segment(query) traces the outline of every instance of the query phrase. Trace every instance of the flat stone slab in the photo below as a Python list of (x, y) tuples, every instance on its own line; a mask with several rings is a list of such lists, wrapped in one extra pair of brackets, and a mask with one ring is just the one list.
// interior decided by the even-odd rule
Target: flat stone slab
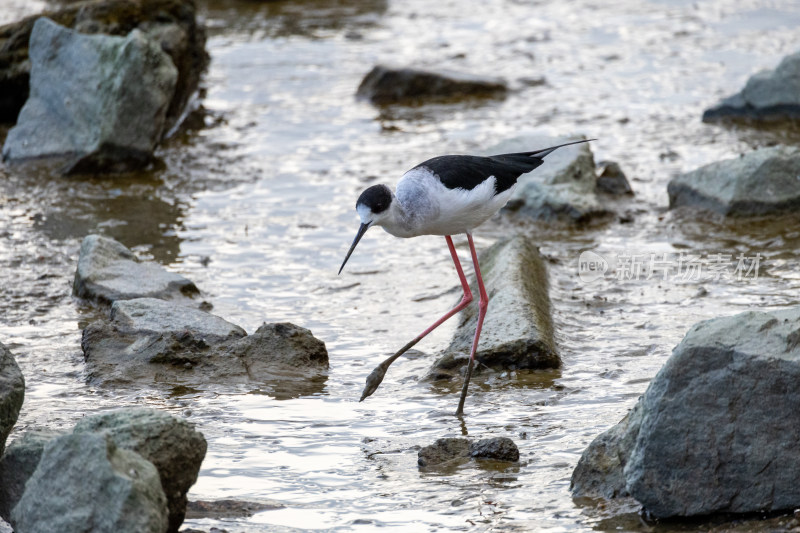
[(416, 103), (433, 100), (505, 96), (507, 89), (505, 81), (495, 78), (489, 78), (454, 72), (440, 72), (411, 68), (394, 68), (377, 65), (365, 76), (357, 90), (357, 97), (379, 105), (402, 103)]
[(656, 517), (692, 516), (719, 513), (747, 513), (791, 510), (800, 507), (800, 450), (797, 445), (800, 440), (800, 306), (776, 312), (749, 311), (738, 315), (704, 321), (693, 326), (655, 377), (633, 411), (616, 427), (598, 437), (585, 451), (573, 475), (572, 485), (575, 496), (610, 496), (630, 494)]
[[(537, 248), (524, 236), (519, 235), (497, 243), (479, 254), (482, 275), (489, 299), (489, 304), (475, 358), (482, 364), (475, 367), (476, 373), (485, 367), (502, 370), (546, 368), (557, 368), (561, 364), (555, 348), (546, 268)], [(461, 312), (460, 319), (454, 338), (440, 359), (436, 361), (428, 375), (430, 379), (458, 379), (467, 364), (477, 322), (479, 294), (475, 280), (471, 279), (474, 302)]]
[(670, 208), (687, 207), (706, 209), (728, 216), (753, 216), (796, 212), (800, 206), (800, 158), (800, 149), (788, 146), (776, 146), (756, 150), (739, 157), (712, 163), (672, 179), (668, 185)]
[(750, 77), (740, 92), (724, 99), (716, 105), (703, 113), (703, 122), (714, 122), (726, 120), (745, 120), (753, 122), (772, 122), (790, 119), (795, 120), (800, 118), (800, 51), (784, 58), (774, 70), (763, 70)]
[(175, 386), (201, 387), (249, 383), (265, 385), (268, 391), (282, 397), (309, 393), (323, 387), (327, 376), (328, 356), (324, 343), (316, 338), (306, 329), (287, 323), (264, 324), (249, 337), (243, 329), (215, 315), (177, 303), (150, 298), (115, 301), (111, 311), (111, 319), (93, 322), (84, 329), (81, 343), (91, 380), (96, 383), (135, 384), (139, 386), (152, 386), (160, 383)]
[(19, 367), (10, 351), (0, 342), (0, 457), (3, 452), (7, 438), (17, 420), (24, 400), (25, 384), (24, 378)]
[(183, 276), (168, 271), (159, 264), (139, 261), (130, 249), (113, 239), (99, 235), (89, 235), (82, 241), (78, 263), (73, 286), (73, 294), (78, 297), (104, 304), (110, 304), (118, 300), (125, 300), (137, 298), (158, 298), (170, 300), (184, 300), (199, 293), (195, 284)]

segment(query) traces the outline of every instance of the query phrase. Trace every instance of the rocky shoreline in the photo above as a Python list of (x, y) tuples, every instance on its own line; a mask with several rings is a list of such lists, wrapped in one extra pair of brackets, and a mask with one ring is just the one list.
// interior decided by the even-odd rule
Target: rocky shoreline
[[(575, 499), (602, 507), (605, 501), (632, 497), (650, 517), (671, 519), (787, 512), (800, 507), (796, 482), (800, 357), (800, 307), (775, 310), (765, 301), (764, 308), (704, 321), (692, 327), (627, 416), (593, 440), (574, 469), (570, 489)], [(96, 0), (74, 4), (0, 28), (0, 118), (12, 125), (2, 150), (5, 162), (22, 166), (45, 159), (64, 159), (58, 173), (112, 180), (132, 170), (156, 164), (158, 147), (182, 124), (208, 62), (204, 28), (193, 2)], [(309, 328), (287, 322), (266, 322), (251, 332), (211, 312), (214, 291), (144, 258), (109, 236), (84, 233), (71, 292), (77, 305), (92, 307), (99, 318), (82, 325), (79, 336), (86, 382), (103, 391), (132, 389), (163, 397), (171, 389), (190, 388), (203, 395), (205, 383), (288, 399), (321, 395), (337, 362)], [(17, 531), (180, 531), (185, 516), (246, 516), (283, 507), (277, 502), (189, 502), (187, 493), (197, 480), (208, 448), (205, 437), (193, 424), (158, 409), (131, 408), (88, 414), (66, 432), (34, 427), (13, 431), (24, 404), (25, 379), (11, 351), (0, 343), (0, 516)], [(554, 317), (548, 261), (529, 228), (554, 227), (578, 236), (585, 229), (631, 223), (631, 205), (640, 205), (625, 171), (614, 161), (596, 162), (591, 142), (548, 155), (548, 164), (525, 178), (500, 216), (522, 230), (495, 240), (480, 256), (491, 304), (479, 350), (476, 380), (488, 388), (515, 381), (517, 371), (533, 372), (563, 367)], [(671, 210), (699, 220), (712, 214), (722, 217), (723, 224), (795, 214), (800, 203), (800, 150), (789, 144), (762, 147), (673, 176), (664, 192)], [(469, 74), (375, 65), (351, 95), (384, 110), (429, 105), (488, 105), (502, 101), (512, 92), (505, 80)], [(724, 126), (731, 120), (758, 127), (797, 119), (800, 53), (788, 56), (773, 70), (753, 75), (742, 91), (703, 113), (702, 121)], [(416, 451), (419, 471), (447, 477), (468, 465), (508, 470), (527, 460), (510, 437), (480, 438), (443, 438)], [(452, 339), (419, 381), (461, 382), (476, 319), (475, 306), (463, 311)], [(503, 153), (574, 140), (535, 133), (506, 138), (487, 149), (487, 153)]]

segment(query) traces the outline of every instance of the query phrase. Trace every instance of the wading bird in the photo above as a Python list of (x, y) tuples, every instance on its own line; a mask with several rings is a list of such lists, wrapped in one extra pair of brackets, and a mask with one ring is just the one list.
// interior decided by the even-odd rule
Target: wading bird
[(441, 235), (445, 238), (463, 289), (463, 296), (459, 304), (393, 355), (377, 366), (367, 378), (360, 402), (375, 392), (382, 381), (389, 366), (398, 358), (437, 327), (471, 303), (473, 297), (459, 261), (451, 236), (465, 232), (468, 241), (479, 291), (479, 308), (477, 324), (456, 416), (462, 415), (482, 326), (488, 306), (488, 297), (481, 276), (478, 259), (471, 232), (505, 205), (514, 191), (518, 178), (543, 164), (545, 156), (562, 147), (594, 140), (590, 139), (562, 144), (534, 151), (504, 154), (486, 157), (462, 155), (448, 155), (432, 158), (416, 166), (404, 174), (397, 184), (395, 193), (384, 184), (370, 186), (357, 198), (356, 209), (362, 223), (338, 273), (340, 273), (360, 240), (371, 226), (379, 226), (395, 237), (408, 238), (423, 235)]

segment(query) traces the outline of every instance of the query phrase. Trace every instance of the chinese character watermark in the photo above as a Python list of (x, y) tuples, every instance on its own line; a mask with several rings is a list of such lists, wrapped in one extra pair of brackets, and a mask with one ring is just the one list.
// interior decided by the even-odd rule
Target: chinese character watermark
[(683, 252), (675, 253), (621, 253), (610, 256), (604, 256), (592, 251), (583, 251), (578, 258), (578, 275), (581, 281), (588, 283), (607, 277), (613, 278), (619, 281), (644, 281), (651, 280), (659, 282), (717, 282), (722, 280), (733, 281), (748, 281), (758, 279), (763, 257), (761, 253), (749, 255), (742, 253), (737, 255), (721, 253), (710, 254), (703, 256)]

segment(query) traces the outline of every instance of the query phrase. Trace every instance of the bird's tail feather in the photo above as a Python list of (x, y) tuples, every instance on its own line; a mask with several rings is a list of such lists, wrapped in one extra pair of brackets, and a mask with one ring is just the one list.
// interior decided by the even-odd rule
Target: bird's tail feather
[(542, 159), (554, 151), (559, 148), (576, 144), (584, 143), (596, 140), (597, 139), (583, 139), (585, 140), (574, 141), (557, 145), (547, 148), (529, 152), (525, 152), (502, 154), (494, 157), (517, 157), (521, 156), (532, 157)]

